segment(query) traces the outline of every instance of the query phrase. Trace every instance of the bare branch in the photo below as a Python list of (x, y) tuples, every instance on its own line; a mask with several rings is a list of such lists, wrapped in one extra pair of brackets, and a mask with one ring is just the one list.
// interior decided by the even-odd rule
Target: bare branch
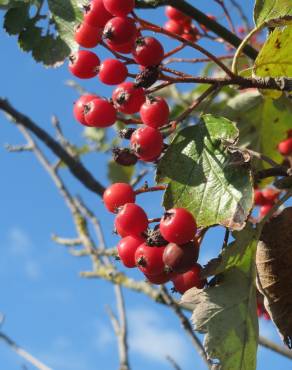
[(0, 98), (0, 109), (11, 117), (19, 125), (25, 128), (31, 132), (49, 148), (51, 149), (53, 153), (63, 161), (68, 167), (70, 171), (84, 186), (98, 195), (102, 196), (105, 189), (92, 175), (83, 165), (69, 154), (67, 152), (64, 148), (45, 131), (34, 122), (27, 116), (16, 110), (6, 99)]
[(180, 366), (179, 366), (173, 358), (169, 355), (167, 355), (166, 358), (166, 360), (170, 363), (174, 370), (181, 370)]
[(264, 337), (260, 336), (259, 341), (260, 344), (264, 347), (273, 351), (274, 352), (279, 354), (290, 359), (292, 359), (292, 351), (283, 346), (278, 345)]
[(69, 247), (73, 247), (82, 245), (82, 240), (79, 238), (72, 239), (62, 238), (58, 236), (53, 234), (51, 237), (53, 241), (57, 243), (58, 244)]
[(165, 302), (173, 311), (179, 319), (181, 323), (183, 329), (190, 338), (192, 343), (194, 347), (205, 363), (208, 367), (210, 370), (212, 366), (212, 363), (208, 358), (207, 354), (201, 342), (194, 332), (192, 328), (192, 325), (179, 306), (168, 292), (166, 288), (163, 285), (162, 290), (162, 298), (163, 296)]
[(15, 353), (27, 361), (38, 369), (41, 370), (53, 370), (47, 366), (35, 357), (15, 343), (12, 339), (2, 332), (0, 332), (0, 339), (4, 341)]

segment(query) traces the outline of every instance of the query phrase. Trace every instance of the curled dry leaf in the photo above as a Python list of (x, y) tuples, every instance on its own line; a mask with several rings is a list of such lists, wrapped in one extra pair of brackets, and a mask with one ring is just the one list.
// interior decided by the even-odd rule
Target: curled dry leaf
[(257, 249), (256, 259), (258, 275), (258, 288), (264, 296), (264, 301), (265, 307), (276, 325), (282, 339), (289, 348), (292, 348), (292, 287), (291, 283), (292, 279), (292, 207), (284, 209), (277, 217), (273, 218), (269, 222), (265, 224)]

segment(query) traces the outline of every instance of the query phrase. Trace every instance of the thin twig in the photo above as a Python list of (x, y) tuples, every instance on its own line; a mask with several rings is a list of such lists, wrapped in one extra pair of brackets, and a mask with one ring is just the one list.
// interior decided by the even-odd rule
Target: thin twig
[(168, 355), (166, 356), (166, 360), (170, 363), (174, 370), (181, 370), (181, 368), (173, 358), (172, 356)]
[(45, 131), (34, 122), (27, 116), (16, 110), (7, 100), (0, 98), (0, 109), (9, 115), (17, 123), (31, 132), (42, 141), (45, 145), (51, 149), (53, 153), (65, 163), (68, 167), (70, 171), (84, 186), (98, 195), (102, 196), (105, 189), (93, 176), (84, 166), (69, 154), (67, 152), (64, 148)]
[(260, 336), (259, 339), (259, 343), (264, 347), (273, 351), (274, 352), (290, 359), (292, 359), (292, 351), (271, 341), (264, 337)]
[(168, 293), (167, 289), (163, 286), (161, 290), (162, 297), (164, 298), (165, 303), (169, 306), (179, 319), (181, 323), (182, 327), (191, 340), (193, 345), (209, 369), (211, 369), (212, 363), (208, 358), (207, 354), (201, 342), (194, 332), (192, 328), (192, 326), (190, 322), (183, 312), (182, 310), (173, 299), (171, 295)]
[(31, 364), (36, 368), (40, 370), (53, 370), (47, 366), (35, 357), (21, 347), (17, 344), (8, 336), (2, 332), (0, 332), (0, 339), (1, 339), (18, 355), (27, 361)]

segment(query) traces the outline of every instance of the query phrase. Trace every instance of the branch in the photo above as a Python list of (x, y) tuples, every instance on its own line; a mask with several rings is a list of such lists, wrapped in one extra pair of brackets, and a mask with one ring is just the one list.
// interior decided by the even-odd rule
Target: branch
[(260, 336), (259, 339), (259, 343), (264, 347), (273, 351), (290, 359), (292, 359), (292, 351), (283, 346), (278, 345), (264, 337)]
[(162, 297), (164, 298), (165, 304), (167, 304), (173, 311), (179, 319), (181, 323), (182, 327), (191, 340), (193, 345), (209, 369), (211, 369), (212, 365), (212, 363), (208, 358), (207, 354), (201, 342), (194, 332), (192, 328), (192, 326), (190, 322), (183, 312), (182, 310), (177, 303), (168, 292), (166, 288), (163, 285), (162, 290)]
[[(224, 40), (236, 48), (238, 48), (242, 41), (241, 39), (231, 32), (226, 28), (215, 21), (211, 19), (202, 12), (185, 1), (183, 0), (136, 0), (136, 8), (156, 8), (160, 6), (170, 5), (178, 9), (189, 16), (200, 24), (202, 24), (212, 31)], [(247, 44), (242, 51), (249, 57), (254, 60), (256, 59), (258, 52), (254, 48)]]
[(176, 362), (170, 355), (167, 355), (166, 358), (166, 360), (170, 363), (174, 370), (181, 370), (181, 368)]
[(15, 343), (12, 339), (2, 332), (0, 332), (0, 339), (1, 339), (16, 353), (21, 357), (40, 370), (53, 370), (44, 364), (39, 360)]
[(0, 98), (0, 109), (9, 115), (17, 123), (31, 132), (39, 138), (45, 145), (51, 149), (53, 153), (63, 161), (68, 167), (70, 172), (88, 189), (100, 196), (102, 196), (105, 189), (92, 175), (82, 164), (75, 159), (55, 140), (51, 136), (28, 117), (23, 114), (15, 109), (6, 99)]

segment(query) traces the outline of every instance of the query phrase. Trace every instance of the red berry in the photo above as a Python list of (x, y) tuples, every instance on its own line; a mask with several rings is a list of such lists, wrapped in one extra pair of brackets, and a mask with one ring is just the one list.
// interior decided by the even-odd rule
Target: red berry
[(278, 144), (278, 149), (279, 153), (283, 155), (284, 156), (288, 156), (292, 154), (292, 137), (289, 137), (289, 138), (283, 141)]
[(81, 123), (82, 124), (87, 126), (88, 125), (85, 120), (84, 113), (85, 105), (89, 103), (91, 101), (96, 98), (98, 98), (98, 96), (93, 94), (88, 94), (80, 97), (74, 104), (73, 112), (75, 119)]
[(269, 203), (273, 203), (278, 200), (279, 194), (280, 193), (277, 189), (273, 188), (267, 188), (262, 191), (262, 194), (266, 201), (265, 204)]
[(243, 26), (238, 26), (237, 28), (237, 32), (240, 34), (245, 34), (246, 32), (246, 28)]
[(135, 255), (135, 259), (137, 267), (144, 273), (148, 275), (158, 275), (164, 273), (164, 265), (162, 257), (165, 247), (163, 246), (148, 246), (145, 242), (137, 248)]
[(113, 105), (106, 100), (100, 98), (96, 98), (88, 103), (85, 107), (85, 118), (86, 122), (89, 126), (102, 128), (104, 127), (108, 127), (112, 125), (116, 122), (117, 117), (116, 116), (116, 111)]
[(146, 67), (149, 66), (155, 66), (160, 64), (164, 56), (164, 50), (162, 44), (156, 39), (152, 37), (139, 37), (136, 41), (133, 51), (133, 55), (136, 62), (141, 65)]
[(189, 19), (189, 17), (177, 9), (173, 7), (169, 6), (167, 6), (165, 12), (166, 16), (171, 19), (173, 20), (180, 21), (186, 21), (184, 20)]
[(257, 205), (257, 206), (266, 204), (267, 202), (264, 196), (263, 195), (262, 191), (261, 191), (257, 189), (255, 189), (254, 192), (254, 204)]
[(174, 286), (175, 290), (182, 294), (183, 294), (188, 290), (194, 287), (201, 289), (203, 288), (205, 284), (205, 280), (203, 280), (200, 276), (201, 271), (202, 269), (201, 265), (200, 265), (196, 263), (194, 267), (190, 270), (182, 274), (177, 275), (176, 277), (172, 279)]
[(183, 208), (174, 208), (167, 211), (163, 217), (160, 223), (160, 231), (164, 239), (172, 243), (184, 244), (195, 238), (197, 227), (196, 222), (193, 216), (190, 212)]
[(134, 8), (135, 4), (135, 0), (103, 0), (104, 5), (107, 10), (113, 15), (115, 16), (124, 17), (130, 13)]
[(112, 85), (116, 85), (122, 83), (127, 78), (128, 70), (124, 63), (116, 59), (106, 59), (101, 63), (98, 76), (101, 82), (105, 84)]
[(174, 20), (172, 20), (171, 19), (164, 24), (164, 29), (172, 33), (180, 35), (183, 33), (184, 27), (182, 23)]
[(292, 129), (291, 129), (287, 131), (287, 138), (292, 138)]
[(84, 7), (85, 8), (84, 21), (90, 25), (96, 27), (103, 28), (108, 21), (112, 18), (112, 14), (109, 13), (105, 8), (103, 2), (103, 0), (92, 0), (90, 4), (89, 5)]
[(137, 34), (137, 29), (133, 18), (125, 17), (115, 17), (108, 21), (104, 28), (103, 34), (106, 39), (110, 40), (111, 44), (121, 45), (129, 42), (135, 38)]
[(159, 157), (162, 151), (163, 147), (163, 138), (160, 131), (147, 126), (138, 129), (132, 134), (131, 139), (131, 147), (140, 159), (144, 161), (153, 161)]
[(191, 42), (195, 42), (199, 39), (200, 35), (199, 34), (199, 30), (194, 26), (187, 26), (185, 27), (184, 28), (184, 34), (183, 32), (182, 37), (186, 40)]
[(144, 210), (139, 206), (133, 203), (128, 203), (121, 207), (115, 220), (115, 226), (118, 233), (122, 236), (141, 236), (143, 232), (145, 232), (148, 226), (148, 219), (146, 214)]
[(94, 27), (86, 23), (83, 23), (78, 26), (77, 27), (75, 31), (75, 41), (81, 46), (87, 48), (93, 48), (97, 46), (101, 40), (101, 29), (97, 27)]
[(267, 215), (273, 207), (273, 204), (269, 204), (271, 203), (267, 204), (266, 204), (260, 207), (259, 216), (260, 219)]
[(110, 40), (107, 40), (106, 43), (111, 50), (115, 51), (120, 53), (127, 54), (131, 53), (134, 47), (134, 41), (136, 40), (130, 40), (130, 42), (124, 44), (118, 45), (111, 43)]
[(118, 86), (114, 91), (112, 97), (114, 103), (118, 110), (126, 114), (132, 114), (137, 113), (140, 109), (141, 105), (145, 102), (145, 93), (143, 88), (135, 87), (134, 83), (130, 82), (124, 82)]
[(79, 51), (73, 54), (69, 57), (69, 69), (72, 74), (77, 77), (83, 79), (87, 79), (92, 78), (96, 76), (98, 72), (98, 68), (100, 63), (98, 56), (94, 53), (90, 51), (84, 50), (79, 50)]
[(144, 239), (140, 237), (132, 236), (128, 236), (122, 239), (121, 239), (117, 246), (118, 254), (121, 260), (125, 267), (132, 268), (136, 267), (135, 254), (136, 251), (139, 246), (143, 243), (144, 243)]
[(135, 193), (131, 185), (130, 185), (126, 183), (115, 183), (107, 188), (104, 193), (103, 196), (103, 200), (106, 207), (109, 211), (115, 213), (119, 207), (123, 206), (127, 203), (135, 203), (135, 197), (136, 199)]
[(161, 285), (166, 283), (172, 279), (177, 275), (173, 273), (164, 272), (158, 275), (154, 275), (144, 274), (148, 281), (152, 284)]
[(258, 302), (257, 303), (257, 316), (260, 317), (263, 315), (264, 311), (264, 307), (262, 303)]
[(144, 124), (153, 128), (158, 128), (168, 123), (169, 117), (169, 108), (167, 103), (164, 98), (158, 97), (153, 98), (147, 99), (145, 103), (141, 106), (140, 113), (141, 119)]
[(197, 241), (193, 241), (183, 245), (178, 245), (174, 243), (169, 243), (166, 247), (163, 256), (163, 261), (166, 267), (170, 268), (170, 270), (181, 274), (191, 269), (197, 261), (199, 252), (199, 246)]

